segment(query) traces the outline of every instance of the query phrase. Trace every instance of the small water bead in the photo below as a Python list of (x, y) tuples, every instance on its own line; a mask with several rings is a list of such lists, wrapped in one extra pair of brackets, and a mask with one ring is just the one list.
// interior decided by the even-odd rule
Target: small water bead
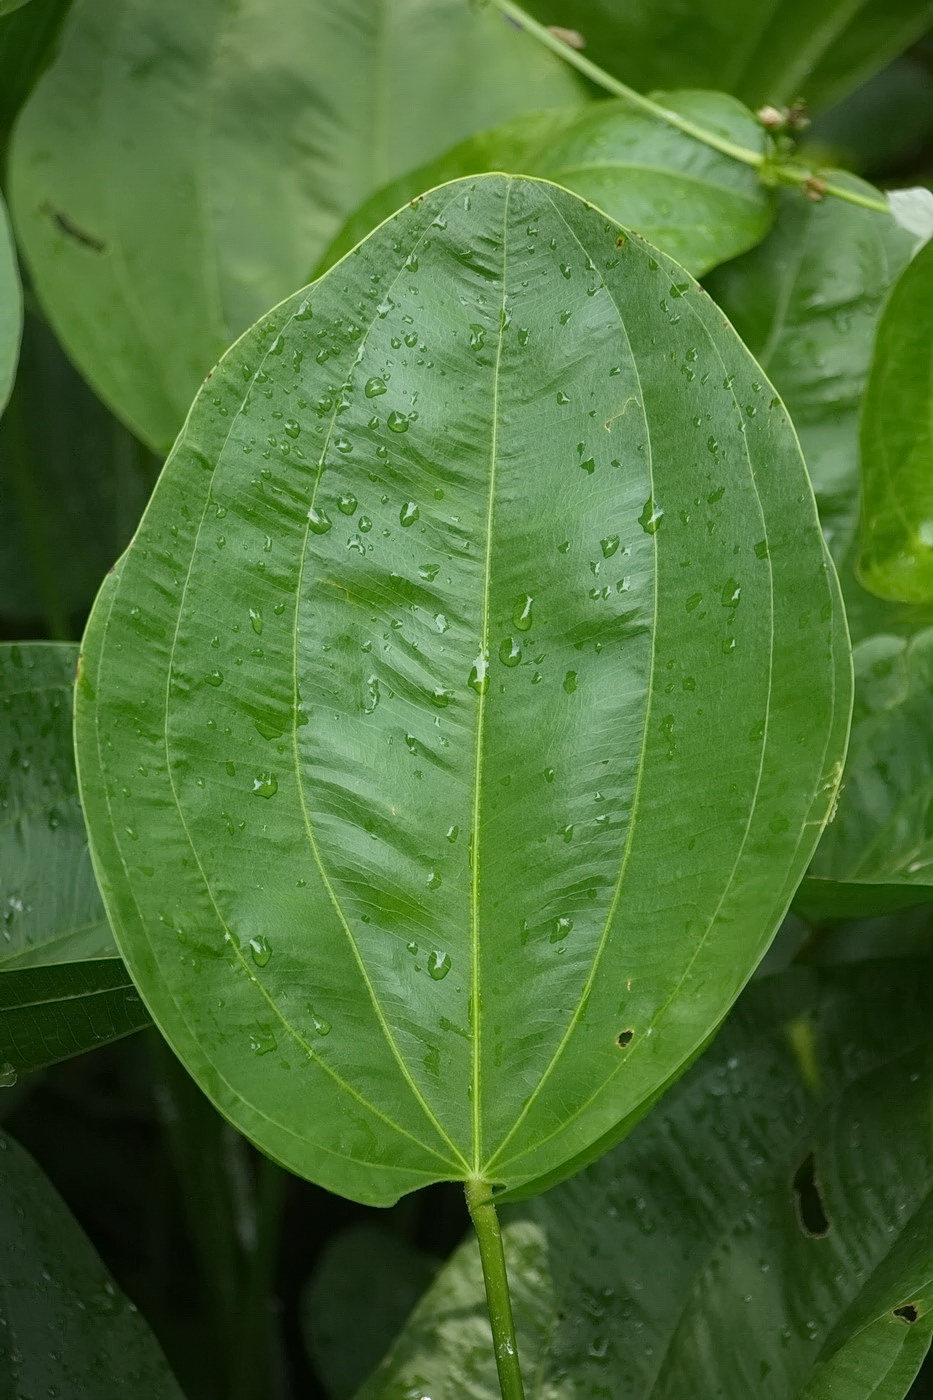
[(277, 1048), (277, 1042), (275, 1037), (271, 1032), (257, 1029), (250, 1033), (249, 1040), (250, 1047), (254, 1054), (259, 1056), (269, 1053)]
[(448, 974), (451, 968), (451, 960), (449, 954), (436, 951), (429, 952), (427, 967), (430, 977), (435, 981), (443, 980)]
[(388, 416), (387, 421), (387, 426), (390, 431), (399, 434), (407, 432), (409, 428), (410, 424), (408, 416), (397, 411), (393, 410)]
[(434, 890), (439, 888), (442, 883), (442, 878), (438, 872), (432, 871), (427, 881), (428, 888)]
[(434, 625), (438, 633), (443, 634), (449, 630), (449, 621), (443, 613), (439, 613), (434, 616)]
[(301, 427), (297, 420), (290, 418), (285, 420), (283, 425), (286, 435), (293, 439), (299, 438)]
[(591, 475), (595, 472), (595, 460), (591, 457), (579, 463), (580, 468)]
[(534, 600), (532, 596), (524, 594), (517, 601), (512, 616), (513, 625), (521, 632), (526, 632), (531, 629), (533, 622), (533, 606)]
[(620, 539), (619, 535), (612, 535), (602, 539), (600, 542), (601, 550), (604, 558), (609, 558), (616, 553), (619, 547)]
[(277, 779), (273, 774), (266, 772), (258, 775), (254, 778), (252, 788), (252, 794), (264, 798), (270, 798), (278, 792), (278, 784)]
[(368, 516), (362, 515), (357, 522), (359, 531), (362, 533), (369, 533), (373, 527), (373, 522)]
[(11, 1088), (15, 1086), (18, 1080), (18, 1072), (10, 1062), (6, 1061), (0, 1064), (0, 1088)]
[(438, 708), (446, 708), (453, 697), (453, 692), (442, 687), (435, 687), (431, 694), (431, 700), (433, 705)]
[(485, 655), (481, 654), (475, 660), (468, 677), (468, 684), (478, 695), (484, 695), (488, 688), (488, 664)]
[(447, 841), (452, 844), (456, 842), (459, 836), (460, 828), (456, 825), (450, 826), (445, 834)]
[(733, 607), (737, 606), (740, 600), (741, 590), (740, 586), (734, 578), (729, 578), (723, 588), (721, 598), (722, 605), (728, 607)]
[(439, 571), (440, 566), (433, 564), (424, 564), (418, 567), (418, 572), (419, 576), (423, 581), (430, 582), (434, 581)]
[(407, 528), (417, 521), (420, 515), (420, 510), (416, 503), (412, 501), (408, 501), (402, 506), (399, 516), (399, 521), (402, 526)]
[(649, 497), (644, 506), (638, 518), (639, 523), (647, 534), (654, 535), (660, 527), (664, 513), (656, 504), (653, 498)]
[(476, 324), (470, 324), (470, 330), (469, 345), (472, 350), (477, 351), (484, 348), (485, 340), (485, 329), (482, 325)]
[(249, 616), (252, 628), (257, 635), (261, 635), (263, 630), (263, 621), (261, 611), (250, 607), (249, 612)]
[(330, 1022), (316, 1014), (313, 1009), (309, 1008), (309, 1014), (311, 1021), (312, 1028), (318, 1036), (323, 1037), (327, 1036), (330, 1032), (332, 1028)]
[(218, 687), (223, 684), (224, 678), (223, 673), (218, 670), (214, 670), (205, 677), (206, 682), (212, 686)]
[(563, 681), (563, 690), (569, 694), (576, 692), (577, 688), (577, 672), (572, 670), (568, 670)]
[(249, 947), (252, 960), (259, 967), (265, 967), (271, 959), (272, 951), (267, 939), (264, 935), (256, 935), (249, 940)]
[(345, 493), (340, 496), (337, 501), (338, 509), (345, 515), (352, 515), (356, 510), (358, 503), (357, 498), (351, 493)]
[(555, 943), (563, 941), (573, 929), (573, 919), (566, 916), (560, 916), (556, 920), (549, 938), (550, 943)]
[(387, 389), (386, 383), (382, 378), (374, 376), (367, 380), (364, 387), (364, 393), (367, 398), (373, 398), (386, 393)]
[(312, 506), (308, 512), (307, 517), (311, 531), (318, 535), (326, 534), (332, 527), (332, 522), (324, 510)]
[(510, 637), (502, 639), (498, 651), (499, 660), (502, 664), (510, 668), (518, 666), (522, 659), (522, 648), (518, 641)]

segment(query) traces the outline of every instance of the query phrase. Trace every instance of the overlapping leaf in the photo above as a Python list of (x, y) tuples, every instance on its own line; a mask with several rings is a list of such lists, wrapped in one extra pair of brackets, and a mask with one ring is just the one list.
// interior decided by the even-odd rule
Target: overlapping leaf
[(494, 12), (481, 13), (459, 0), (374, 4), (372, 0), (275, 0), (232, 6), (224, 0), (77, 0), (66, 25), (60, 52), (24, 110), (12, 154), (12, 196), (18, 228), (40, 300), (70, 355), (102, 397), (141, 439), (160, 450), (171, 444), (196, 390), (220, 354), (256, 317), (302, 282), (343, 219), (375, 188), (480, 128), (527, 111), (579, 99), (577, 80), (558, 60), (516, 33)]
[[(681, 1400), (685, 1395), (760, 1400), (902, 1400), (925, 1354), (933, 1327), (933, 1141), (930, 1120), (933, 1044), (927, 997), (927, 962), (784, 974), (753, 986), (711, 1050), (627, 1141), (575, 1179), (533, 1203), (505, 1227), (525, 1373), (537, 1378), (533, 1393), (556, 1400), (584, 1395), (614, 1400)], [(357, 1398), (381, 1400), (390, 1395), (456, 1395), (464, 1400), (499, 1400), (476, 1246), (470, 1242), (455, 1255), (429, 1290), (391, 1353)]]
[(487, 176), (442, 187), (405, 209), (317, 283), (277, 307), (232, 348), (195, 404), (133, 544), (102, 592), (89, 625), (77, 704), (80, 778), (99, 877), (121, 948), (158, 1024), (219, 1108), (271, 1155), (342, 1194), (382, 1203), (431, 1180), (472, 1176), (528, 1189), (593, 1153), (695, 1056), (752, 970), (799, 881), (837, 785), (849, 714), (850, 664), (838, 597), (796, 442), (781, 404), (717, 309), (683, 270), (568, 193), (544, 182)]
[(579, 30), (587, 45), (587, 55), (641, 92), (658, 87), (697, 86), (730, 91), (754, 108), (762, 103), (792, 102), (802, 94), (813, 107), (821, 107), (839, 99), (904, 49), (933, 22), (933, 8), (928, 0), (832, 0), (816, 6), (805, 0), (782, 0), (778, 3), (749, 5), (741, 0), (692, 0), (688, 6), (677, 0), (628, 0), (623, 6), (615, 0), (528, 0), (526, 8), (546, 23)]
[[(587, 109), (533, 114), (471, 138), (383, 188), (352, 215), (322, 258), (318, 271), (324, 271), (406, 201), (443, 182), (476, 173), (499, 171), (545, 177), (589, 200), (680, 262), (696, 276), (755, 245), (766, 233), (773, 219), (774, 195), (762, 185), (755, 170), (621, 101), (606, 101)], [(763, 128), (743, 105), (719, 92), (677, 92), (658, 95), (665, 107), (739, 145), (763, 154), (769, 144)]]
[(824, 916), (859, 916), (933, 899), (933, 631), (925, 630), (908, 640), (884, 635), (862, 642), (855, 650), (856, 695), (852, 734), (846, 764), (844, 786), (834, 820), (825, 831), (801, 893), (801, 907)]
[[(875, 333), (884, 297), (911, 254), (915, 240), (889, 216), (831, 198), (812, 204), (794, 191), (782, 196), (775, 229), (757, 249), (715, 273), (706, 284), (782, 395), (799, 434), (826, 535), (837, 561), (842, 557), (855, 531), (858, 509), (858, 416), (873, 351)], [(840, 172), (833, 178), (859, 193), (876, 194), (870, 186)]]
[(102, 579), (131, 538), (156, 478), (160, 463), (113, 418), (73, 369), (45, 325), (27, 314), (17, 381), (0, 429), (0, 618), (17, 623), (17, 630), (43, 627), (54, 637), (74, 636), (82, 625)]
[(12, 385), (16, 367), (22, 323), (22, 301), (14, 249), (5, 207), (0, 196), (0, 413), (5, 407)]
[(928, 243), (908, 266), (891, 292), (880, 324), (862, 418), (862, 516), (858, 572), (863, 585), (882, 598), (911, 602), (933, 601), (933, 343), (929, 334), (933, 310), (933, 243)]
[(11, 1396), (94, 1396), (96, 1400), (123, 1400), (132, 1393), (150, 1400), (182, 1400), (181, 1392), (153, 1335), (128, 1298), (119, 1290), (67, 1208), (32, 1159), (4, 1133), (0, 1139), (0, 1317), (4, 1341), (0, 1351), (0, 1391)]

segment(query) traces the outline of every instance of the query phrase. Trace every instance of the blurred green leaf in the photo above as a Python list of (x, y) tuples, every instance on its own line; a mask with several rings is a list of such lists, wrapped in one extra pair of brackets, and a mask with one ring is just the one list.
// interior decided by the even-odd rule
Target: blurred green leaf
[(906, 54), (879, 72), (818, 118), (807, 133), (803, 154), (818, 164), (826, 164), (826, 151), (832, 151), (832, 161), (867, 176), (891, 179), (894, 172), (905, 170), (922, 160), (923, 152), (933, 136), (933, 76), (928, 62), (915, 54)]
[(156, 1341), (131, 1302), (121, 1293), (71, 1214), (32, 1159), (9, 1137), (0, 1133), (0, 1323), (4, 1342), (0, 1348), (0, 1394), (19, 1397), (61, 1396), (65, 1400), (124, 1400), (131, 1395), (151, 1400), (184, 1400)]
[(19, 349), (22, 326), (22, 298), (14, 248), (4, 203), (0, 195), (0, 414), (6, 405), (13, 382)]
[(0, 25), (0, 145), (5, 145), (12, 122), (47, 61), (71, 0), (33, 0), (26, 6), (22, 7)]
[(0, 0), (0, 19), (28, 3), (28, 0)]
[(382, 1205), (427, 1182), (477, 1176), (530, 1190), (594, 1152), (696, 1055), (758, 962), (802, 875), (838, 783), (849, 716), (850, 662), (839, 598), (793, 431), (743, 344), (684, 270), (563, 189), (540, 181), (487, 175), (441, 187), (377, 230), (356, 253), (266, 316), (230, 351), (193, 407), (134, 542), (94, 605), (77, 692), (79, 771), (98, 875), (122, 951), (164, 1034), (221, 1111), (283, 1165), (347, 1196)]
[(373, 5), (372, 0), (269, 0), (261, 6), (232, 6), (225, 0), (76, 0), (63, 33), (61, 51), (24, 110), (12, 148), (11, 187), (16, 223), (38, 296), (70, 355), (102, 397), (141, 439), (160, 449), (171, 445), (197, 389), (224, 349), (257, 317), (303, 282), (344, 217), (375, 189), (476, 130), (536, 108), (582, 100), (583, 87), (560, 61), (514, 32), (496, 12), (474, 10), (463, 0), (414, 0), (404, 5)]
[(792, 101), (802, 94), (815, 109), (839, 100), (912, 43), (933, 21), (931, 0), (844, 0), (781, 0), (769, 4), (730, 0), (625, 0), (527, 0), (526, 8), (545, 23), (577, 30), (585, 38), (587, 56), (641, 92), (657, 88), (694, 87), (715, 88), (732, 93), (751, 106)]
[(10, 405), (0, 425), (0, 615), (21, 630), (43, 628), (55, 637), (76, 636), (105, 574), (131, 538), (156, 478), (159, 462), (120, 425), (90, 391), (66, 359), (50, 332), (37, 318), (27, 315), (19, 370)]
[[(838, 561), (854, 533), (858, 510), (858, 417), (884, 294), (907, 262), (915, 240), (889, 217), (830, 197), (816, 204), (789, 190), (782, 195), (775, 229), (758, 248), (713, 274), (705, 283), (783, 397), (798, 433), (817, 501), (824, 533)], [(878, 194), (863, 182), (839, 171), (832, 178), (858, 191)]]
[(933, 900), (933, 630), (924, 630), (908, 641), (894, 636), (877, 636), (858, 645), (854, 652), (856, 694), (850, 743), (836, 816), (824, 832), (806, 880), (797, 897), (797, 906), (815, 917), (858, 917)]
[(117, 957), (98, 960), (43, 966), (0, 973), (0, 1083), (11, 1084), (22, 1074), (92, 1050), (134, 1032), (149, 1024), (149, 1017), (123, 963)]
[(5, 757), (0, 778), (0, 840), (0, 970), (115, 956), (115, 949), (90, 862), (85, 827), (78, 798), (71, 733), (72, 699), (78, 647), (53, 643), (0, 644), (0, 751)]
[(933, 310), (933, 241), (921, 249), (894, 286), (880, 322), (862, 416), (862, 508), (858, 575), (865, 587), (882, 598), (910, 602), (933, 601)]
[[(757, 244), (773, 222), (774, 196), (760, 182), (756, 171), (620, 101), (604, 101), (584, 111), (570, 110), (529, 115), (471, 138), (380, 190), (350, 217), (322, 258), (317, 272), (327, 269), (400, 206), (438, 184), (472, 174), (494, 171), (541, 176), (575, 192), (676, 259), (695, 276)], [(768, 144), (763, 128), (741, 104), (723, 94), (706, 92), (660, 93), (664, 106), (750, 149), (764, 152)]]
[(303, 1294), (301, 1307), (302, 1325), (310, 1356), (331, 1400), (347, 1400), (388, 1351), (416, 1303), (437, 1272), (438, 1262), (384, 1226), (364, 1221), (348, 1227), (329, 1240)]
[[(547, 1400), (683, 1400), (687, 1396), (733, 1400), (902, 1400), (926, 1352), (933, 1326), (933, 1023), (928, 1012), (929, 963), (910, 962), (783, 973), (752, 986), (706, 1055), (623, 1144), (578, 1176), (510, 1217), (505, 1231), (524, 1369)], [(444, 1267), (383, 1364), (359, 1393), (358, 1400), (410, 1395), (499, 1400), (477, 1253), (471, 1241)]]

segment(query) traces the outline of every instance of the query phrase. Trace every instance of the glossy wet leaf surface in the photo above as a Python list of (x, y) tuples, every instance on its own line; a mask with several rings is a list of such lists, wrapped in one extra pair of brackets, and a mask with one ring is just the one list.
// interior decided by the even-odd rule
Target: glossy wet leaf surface
[(18, 353), (22, 320), (22, 302), (14, 248), (5, 207), (0, 196), (0, 413), (5, 407), (13, 381)]
[[(843, 557), (857, 526), (859, 481), (858, 415), (871, 361), (876, 330), (884, 298), (912, 252), (915, 240), (889, 216), (830, 198), (816, 204), (789, 190), (781, 197), (775, 229), (758, 248), (713, 274), (705, 283), (783, 397), (799, 435), (825, 533), (837, 562)], [(858, 193), (878, 196), (869, 184), (841, 172), (835, 177)]]
[(493, 12), (479, 12), (460, 0), (375, 4), (370, 0), (255, 0), (234, 6), (223, 0), (77, 0), (66, 24), (59, 54), (25, 108), (12, 155), (11, 182), (19, 232), (42, 305), (72, 359), (101, 396), (140, 438), (161, 451), (170, 445), (203, 378), (233, 339), (270, 306), (302, 284), (342, 220), (374, 189), (478, 129), (529, 110), (583, 100), (579, 81), (558, 59), (526, 41)]
[(933, 244), (927, 244), (906, 268), (890, 295), (878, 331), (875, 355), (865, 397), (861, 432), (863, 510), (858, 571), (863, 585), (882, 598), (908, 602), (928, 602), (933, 599), (933, 399), (933, 350), (929, 333), (933, 309)]
[(778, 399), (716, 308), (684, 271), (557, 186), (490, 175), (443, 187), (403, 211), (328, 275), (275, 309), (231, 350), (196, 404), (133, 544), (99, 598), (88, 630), (78, 698), (79, 771), (97, 867), (121, 949), (158, 1024), (217, 1106), (271, 1155), (335, 1191), (380, 1204), (429, 1181), (478, 1174), (517, 1189), (571, 1170), (673, 1078), (707, 1039), (759, 959), (802, 874), (838, 783), (849, 712), (849, 660), (838, 598), (797, 447)]
[[(769, 1400), (903, 1400), (929, 1344), (933, 1314), (933, 1137), (930, 1114), (933, 1044), (927, 999), (928, 962), (787, 973), (751, 987), (713, 1047), (626, 1141), (596, 1164), (508, 1219), (505, 1230), (519, 1325), (519, 1344), (531, 1400), (681, 1400), (688, 1395)], [(358, 1394), (358, 1400), (435, 1395), (491, 1400), (498, 1396), (477, 1251), (471, 1241), (442, 1270), (387, 1359)]]
[(0, 646), (0, 747), (8, 762), (0, 791), (0, 971), (114, 955), (114, 947), (91, 867), (84, 822), (78, 798), (71, 734), (72, 695), (78, 650), (75, 645), (50, 643), (13, 643)]
[[(603, 101), (582, 112), (570, 110), (530, 115), (472, 138), (383, 188), (350, 217), (320, 263), (319, 272), (331, 265), (402, 204), (438, 184), (475, 173), (494, 171), (540, 176), (579, 194), (680, 262), (696, 276), (755, 245), (765, 235), (773, 219), (774, 195), (763, 186), (754, 170), (620, 101)], [(657, 95), (665, 107), (745, 148), (764, 153), (769, 143), (760, 124), (745, 107), (722, 93), (676, 92)]]
[(586, 39), (586, 55), (640, 91), (681, 86), (717, 88), (733, 93), (754, 108), (763, 103), (791, 103), (802, 95), (814, 109), (836, 101), (918, 38), (933, 21), (933, 6), (926, 0), (828, 0), (816, 6), (805, 0), (783, 0), (779, 3), (750, 5), (740, 0), (692, 0), (688, 6), (672, 0), (576, 0), (529, 0), (526, 8), (545, 23), (576, 29)]
[(13, 1083), (20, 1075), (72, 1057), (116, 1040), (149, 1024), (149, 1017), (123, 963), (115, 957), (34, 967), (0, 972), (0, 1082)]
[(801, 895), (827, 913), (856, 915), (933, 899), (933, 839), (929, 816), (933, 794), (933, 630), (924, 630), (909, 640), (885, 635), (862, 642), (855, 650), (856, 697), (851, 738), (837, 814), (822, 838)]
[(181, 1393), (150, 1330), (126, 1296), (120, 1291), (67, 1208), (33, 1160), (7, 1134), (0, 1134), (0, 1320), (3, 1340), (0, 1346), (0, 1389), (11, 1396), (94, 1396), (96, 1400), (116, 1400), (134, 1394), (153, 1400), (182, 1400)]

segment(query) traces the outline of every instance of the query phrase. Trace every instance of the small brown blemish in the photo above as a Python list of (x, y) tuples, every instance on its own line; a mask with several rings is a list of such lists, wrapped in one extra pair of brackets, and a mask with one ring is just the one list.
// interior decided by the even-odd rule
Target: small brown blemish
[(627, 1029), (620, 1032), (616, 1039), (616, 1043), (619, 1048), (626, 1048), (632, 1040), (634, 1035), (634, 1030)]
[(917, 1321), (919, 1316), (919, 1311), (915, 1304), (909, 1303), (900, 1306), (893, 1309), (893, 1315), (906, 1323), (911, 1324)]
[(56, 209), (46, 203), (41, 206), (41, 212), (45, 213), (52, 221), (59, 232), (79, 245), (97, 253), (106, 253), (108, 244), (80, 227), (64, 212)]

